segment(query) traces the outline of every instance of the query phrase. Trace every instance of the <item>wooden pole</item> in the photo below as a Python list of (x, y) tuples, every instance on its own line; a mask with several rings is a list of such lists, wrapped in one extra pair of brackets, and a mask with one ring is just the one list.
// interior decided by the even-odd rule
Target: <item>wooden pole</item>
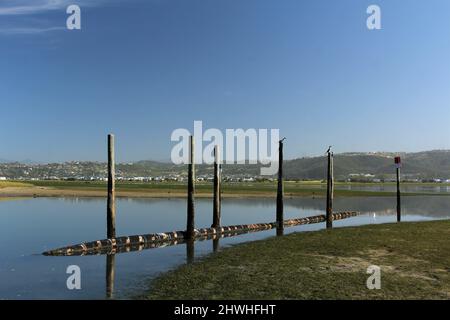
[(397, 186), (397, 222), (400, 222), (401, 220), (401, 201), (400, 184), (400, 168), (398, 167), (396, 168)]
[(333, 211), (334, 193), (334, 153), (332, 153), (331, 156), (331, 215), (333, 218)]
[(114, 290), (115, 267), (115, 254), (107, 254), (106, 257), (106, 296), (108, 299), (113, 298)]
[(284, 195), (283, 178), (283, 143), (284, 139), (283, 139), (279, 141), (279, 163), (278, 176), (277, 199), (276, 214), (277, 230), (277, 234), (282, 234), (284, 227), (283, 221), (284, 219), (283, 215), (284, 215), (283, 209), (284, 205), (283, 200)]
[(107, 213), (107, 238), (116, 238), (115, 221), (116, 212), (115, 203), (115, 166), (114, 135), (110, 134), (108, 136), (108, 178)]
[(326, 211), (326, 228), (328, 229), (332, 228), (333, 214), (333, 198), (334, 194), (333, 175), (333, 155), (331, 151), (328, 151), (328, 160), (327, 181), (327, 190)]
[(219, 147), (217, 144), (214, 149), (215, 160), (214, 163), (214, 184), (213, 215), (213, 219), (212, 228), (216, 228), (220, 227), (221, 203), (221, 197), (220, 184), (221, 180), (220, 173), (220, 156)]
[(188, 167), (188, 188), (187, 211), (187, 218), (186, 239), (193, 239), (195, 234), (195, 220), (194, 222), (195, 214), (195, 205), (194, 200), (195, 184), (194, 179), (195, 181), (195, 168), (194, 145), (194, 137), (190, 135), (190, 157)]

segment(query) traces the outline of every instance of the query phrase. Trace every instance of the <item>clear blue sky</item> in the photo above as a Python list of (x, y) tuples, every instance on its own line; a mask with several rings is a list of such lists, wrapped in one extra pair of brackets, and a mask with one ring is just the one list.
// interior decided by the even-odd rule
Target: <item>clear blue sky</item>
[[(0, 5), (0, 158), (16, 160), (31, 159), (36, 161), (105, 160), (106, 133), (116, 133), (118, 160), (169, 159), (171, 147), (170, 134), (176, 128), (192, 128), (194, 120), (203, 120), (205, 128), (279, 128), (288, 139), (285, 147), (288, 158), (322, 154), (330, 143), (336, 152), (357, 151), (413, 151), (450, 148), (450, 1), (446, 0), (340, 0), (108, 0), (1, 0)], [(82, 11), (82, 30), (65, 30), (67, 4), (79, 4)], [(366, 7), (376, 3), (382, 8), (382, 30), (370, 31), (366, 28)]]

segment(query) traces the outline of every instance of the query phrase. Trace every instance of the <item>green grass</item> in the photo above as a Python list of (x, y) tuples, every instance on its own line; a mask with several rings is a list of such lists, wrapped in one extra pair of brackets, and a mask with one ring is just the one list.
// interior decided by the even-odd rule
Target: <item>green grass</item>
[(32, 185), (28, 183), (17, 182), (7, 181), (0, 181), (0, 190), (1, 188), (14, 187), (31, 187)]
[[(128, 182), (116, 182), (116, 191), (167, 193), (182, 193), (186, 192), (186, 184), (179, 182), (152, 182), (148, 183)], [(223, 194), (241, 195), (276, 194), (276, 182), (253, 182), (251, 183), (244, 182), (240, 183), (222, 183)], [(43, 187), (47, 187), (64, 190), (84, 190), (101, 191), (106, 190), (106, 182), (63, 181), (30, 181), (29, 183), (35, 186)], [(292, 196), (325, 196), (326, 192), (326, 184), (318, 182), (291, 182), (289, 181), (285, 183), (285, 192), (287, 197)], [(346, 190), (335, 190), (335, 196), (395, 196), (395, 192), (362, 191)], [(212, 194), (212, 183), (204, 182), (198, 182), (196, 185), (196, 192), (200, 194)], [(429, 195), (449, 195), (445, 193), (434, 193), (428, 192), (426, 193), (403, 193), (404, 196)], [(360, 184), (351, 184), (355, 186)]]
[[(450, 299), (450, 221), (427, 222), (374, 225), (298, 233), (242, 244), (224, 249), (197, 262), (186, 265), (165, 274), (150, 283), (150, 289), (143, 298), (150, 299)], [(381, 290), (368, 290), (366, 286), (367, 268), (371, 265), (381, 266)]]

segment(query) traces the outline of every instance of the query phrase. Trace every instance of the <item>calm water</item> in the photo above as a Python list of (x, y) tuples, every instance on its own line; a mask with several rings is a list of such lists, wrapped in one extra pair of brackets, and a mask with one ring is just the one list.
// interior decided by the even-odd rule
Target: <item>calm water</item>
[[(106, 256), (62, 257), (46, 257), (39, 254), (43, 251), (75, 243), (103, 238), (105, 234), (105, 199), (87, 199), (39, 198), (0, 202), (0, 298), (12, 299), (65, 298), (74, 299), (85, 298), (102, 299), (106, 297)], [(129, 298), (144, 291), (149, 281), (160, 273), (186, 263), (187, 248), (185, 244), (180, 245), (115, 255), (114, 298)], [(117, 205), (117, 235), (126, 235), (181, 230), (185, 227), (186, 202), (182, 199), (121, 199)], [(335, 210), (355, 210), (363, 212), (362, 216), (335, 222), (336, 227), (361, 224), (395, 222), (395, 198), (370, 197), (358, 198), (335, 198)], [(242, 200), (236, 199), (225, 199), (223, 203), (222, 216), (223, 225), (267, 222), (275, 220), (275, 201), (263, 199)], [(422, 196), (420, 197), (404, 197), (403, 202), (403, 220), (414, 221), (450, 218), (450, 196)], [(299, 198), (286, 200), (285, 218), (302, 217), (323, 214), (324, 199)], [(197, 201), (196, 214), (196, 226), (201, 227), (209, 227), (211, 223), (212, 202), (206, 199)], [(236, 243), (275, 236), (275, 229), (228, 238), (220, 239), (220, 248)], [(82, 275), (81, 290), (67, 290), (66, 285), (67, 275), (66, 268), (70, 265), (79, 265)], [(212, 241), (195, 242), (195, 259), (211, 252), (213, 247)], [(316, 224), (285, 229), (286, 233), (321, 229), (325, 224)]]
[[(367, 183), (365, 184), (336, 184), (335, 187), (336, 190), (360, 191), (379, 192), (396, 192), (396, 185), (392, 183), (379, 183), (377, 184)], [(440, 184), (437, 183), (433, 184), (402, 184), (401, 188), (402, 193), (437, 193), (450, 194), (450, 186), (446, 184)], [(309, 188), (326, 189), (326, 185), (324, 184), (319, 185), (313, 184), (308, 186)]]
[[(450, 193), (450, 186), (443, 184), (434, 184), (430, 185), (424, 184), (402, 184), (402, 192), (411, 193)], [(363, 191), (386, 192), (396, 192), (396, 184), (356, 184), (354, 185), (348, 184), (344, 185), (336, 185), (334, 189), (357, 191)]]

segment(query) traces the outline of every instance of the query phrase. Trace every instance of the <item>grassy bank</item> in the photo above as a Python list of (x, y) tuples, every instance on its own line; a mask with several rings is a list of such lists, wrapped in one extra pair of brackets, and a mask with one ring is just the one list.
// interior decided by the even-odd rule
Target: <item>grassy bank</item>
[[(0, 189), (0, 196), (85, 196), (102, 197), (106, 196), (106, 182), (62, 181), (31, 181), (26, 183), (18, 182), (3, 182), (4, 187)], [(116, 186), (117, 196), (130, 197), (184, 197), (186, 194), (186, 184), (178, 182), (153, 182), (147, 183), (117, 182)], [(242, 182), (238, 183), (222, 183), (222, 192), (224, 197), (274, 197), (276, 194), (276, 182)], [(324, 197), (326, 192), (324, 183), (316, 182), (293, 182), (287, 181), (285, 184), (285, 193), (286, 197)], [(335, 196), (395, 196), (394, 192), (339, 190), (338, 187), (335, 191)], [(208, 197), (212, 196), (212, 183), (204, 182), (198, 182), (196, 185), (196, 194), (200, 197)], [(424, 195), (434, 195), (434, 193), (404, 193), (405, 196)], [(339, 183), (336, 186), (343, 185), (348, 186), (361, 184)], [(436, 193), (440, 195), (446, 195), (443, 193)]]
[[(374, 225), (299, 233), (243, 244), (228, 248), (192, 264), (183, 266), (162, 276), (151, 283), (151, 288), (144, 298), (151, 299), (450, 299), (450, 220), (429, 222)], [(366, 286), (367, 275), (366, 270), (369, 265), (381, 266), (381, 290), (368, 290)]]
[(0, 181), (0, 189), (9, 188), (26, 188), (31, 187), (34, 185), (27, 183), (20, 182), (4, 181)]

